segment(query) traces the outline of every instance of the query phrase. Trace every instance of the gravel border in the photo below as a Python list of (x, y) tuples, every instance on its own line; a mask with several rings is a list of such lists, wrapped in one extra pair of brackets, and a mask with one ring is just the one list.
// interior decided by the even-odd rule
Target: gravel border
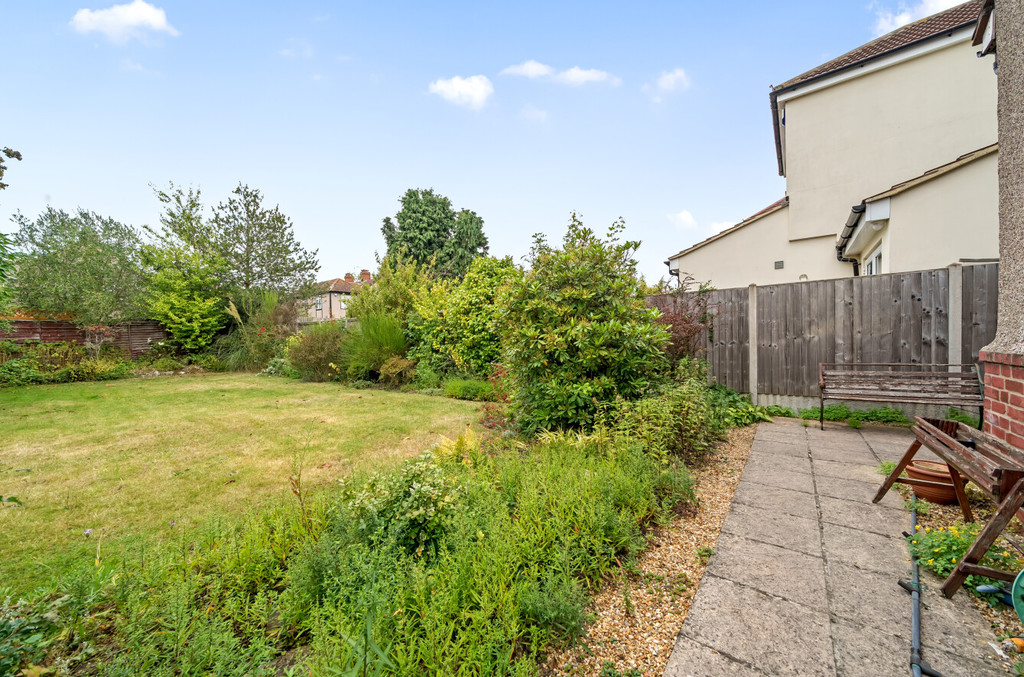
[(620, 673), (635, 670), (645, 676), (660, 677), (666, 666), (730, 507), (753, 442), (756, 425), (730, 430), (726, 439), (698, 466), (690, 467), (695, 483), (697, 505), (653, 534), (647, 548), (632, 573), (612, 578), (595, 595), (589, 611), (596, 619), (588, 628), (587, 634), (577, 646), (552, 653), (540, 668), (543, 675), (598, 675), (607, 662), (612, 662)]

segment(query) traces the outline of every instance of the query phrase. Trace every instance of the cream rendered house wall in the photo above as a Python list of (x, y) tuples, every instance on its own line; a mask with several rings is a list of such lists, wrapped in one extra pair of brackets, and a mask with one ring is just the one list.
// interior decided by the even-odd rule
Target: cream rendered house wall
[[(812, 280), (845, 277), (852, 274), (852, 265), (839, 263), (835, 256), (836, 237), (834, 233), (825, 237), (790, 242), (787, 236), (789, 207), (784, 207), (753, 221), (731, 233), (704, 245), (685, 256), (671, 259), (671, 267), (680, 271), (680, 278), (690, 275), (698, 282), (710, 281), (715, 287), (721, 289), (747, 286), (752, 283), (759, 285), (799, 281), (801, 274)], [(782, 269), (774, 269), (774, 262), (780, 260), (785, 263)]]
[(990, 59), (978, 59), (969, 40), (972, 29), (962, 29), (949, 39), (957, 42), (920, 56), (813, 91), (813, 83), (789, 93), (780, 94), (779, 101), (785, 105), (784, 157), (790, 208), (788, 236), (790, 240), (838, 233), (849, 214), (850, 207), (866, 197), (996, 141), (996, 83)]
[(941, 267), (965, 258), (995, 258), (999, 257), (998, 240), (998, 153), (994, 153), (891, 197), (889, 225), (884, 229), (888, 239), (883, 248), (883, 260), (888, 249), (888, 272), (900, 272)]

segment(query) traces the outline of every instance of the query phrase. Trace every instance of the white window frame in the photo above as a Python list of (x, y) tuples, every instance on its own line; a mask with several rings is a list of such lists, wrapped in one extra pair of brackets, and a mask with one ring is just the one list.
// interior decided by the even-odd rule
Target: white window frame
[(864, 260), (864, 269), (863, 274), (866, 276), (882, 274), (881, 268), (882, 258), (882, 245), (880, 242)]
[(316, 298), (316, 310), (318, 311), (322, 311), (323, 309), (323, 296), (321, 295)]

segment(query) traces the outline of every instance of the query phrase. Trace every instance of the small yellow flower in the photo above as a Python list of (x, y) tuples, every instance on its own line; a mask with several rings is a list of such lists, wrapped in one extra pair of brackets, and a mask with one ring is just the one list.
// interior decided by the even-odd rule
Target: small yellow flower
[(955, 564), (957, 562), (956, 558), (953, 558), (951, 562)]
[(929, 565), (932, 565), (934, 561), (934, 559), (929, 559), (928, 562)]
[(917, 544), (917, 541), (916, 540), (912, 540), (912, 544)]

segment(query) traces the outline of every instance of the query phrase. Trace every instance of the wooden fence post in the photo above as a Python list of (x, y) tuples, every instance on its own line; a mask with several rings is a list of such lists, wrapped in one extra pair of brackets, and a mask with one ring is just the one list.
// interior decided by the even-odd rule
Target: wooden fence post
[(948, 266), (948, 302), (947, 306), (948, 332), (947, 360), (951, 370), (960, 371), (958, 365), (964, 362), (962, 351), (963, 307), (963, 268), (961, 263), (953, 263)]
[(759, 344), (757, 330), (758, 323), (757, 308), (757, 289), (756, 284), (750, 284), (748, 288), (748, 303), (747, 310), (748, 332), (748, 387), (753, 404), (758, 405), (758, 365), (757, 361)]

